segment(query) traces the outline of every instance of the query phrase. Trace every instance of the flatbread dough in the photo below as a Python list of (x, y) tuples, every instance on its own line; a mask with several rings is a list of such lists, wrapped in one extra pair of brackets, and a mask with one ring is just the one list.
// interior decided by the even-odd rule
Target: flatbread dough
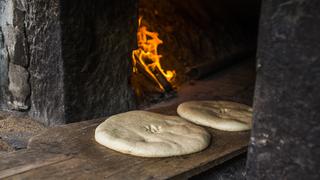
[(186, 102), (179, 105), (177, 111), (180, 116), (196, 124), (205, 126), (221, 130), (228, 131), (242, 131), (251, 129), (252, 119), (252, 108), (246, 105), (234, 102), (226, 101), (189, 101), (191, 102)]
[(109, 148), (120, 152), (137, 156), (148, 157), (163, 157), (183, 155), (197, 152), (203, 150), (209, 145), (211, 136), (206, 130), (183, 119), (177, 116), (169, 116), (143, 111), (131, 111), (125, 113), (114, 115), (98, 126), (95, 131), (95, 138), (97, 142)]

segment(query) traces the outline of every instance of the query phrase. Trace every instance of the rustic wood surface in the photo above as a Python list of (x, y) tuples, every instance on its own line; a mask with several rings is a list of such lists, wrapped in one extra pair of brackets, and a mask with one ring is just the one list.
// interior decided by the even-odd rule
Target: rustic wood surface
[(50, 129), (45, 133), (35, 137), (31, 141), (29, 145), (29, 149), (10, 154), (1, 158), (0, 173), (0, 178), (35, 179), (73, 179), (77, 178), (86, 179), (96, 178), (127, 179), (149, 179), (151, 178), (162, 179), (179, 176), (188, 177), (196, 174), (225, 161), (245, 151), (247, 146), (249, 136), (249, 132), (238, 132), (232, 133), (208, 129), (212, 135), (212, 141), (210, 147), (201, 152), (189, 155), (167, 158), (146, 158), (136, 157), (119, 153), (104, 147), (94, 141), (94, 130), (101, 120), (95, 120), (82, 123), (76, 123), (71, 125)]
[[(34, 137), (29, 142), (28, 149), (6, 154), (0, 155), (0, 179), (161, 179), (174, 178), (183, 179), (195, 175), (224, 162), (246, 151), (250, 134), (249, 132), (225, 132), (206, 128), (212, 134), (212, 140), (210, 146), (202, 152), (182, 156), (165, 158), (144, 158), (127, 155), (116, 152), (96, 143), (94, 139), (94, 131), (97, 125), (106, 118), (99, 119), (55, 127), (47, 130), (45, 132)], [(244, 64), (230, 69), (230, 73), (225, 73), (218, 75), (212, 79), (216, 83), (221, 85), (223, 79), (226, 84), (223, 86), (209, 86), (217, 90), (205, 95), (214, 99), (218, 96), (238, 99), (240, 102), (251, 101), (249, 97), (253, 93), (238, 93), (244, 91), (244, 92), (251, 91), (248, 86), (252, 85), (252, 79), (243, 77), (250, 75), (251, 71), (243, 71), (250, 66)], [(196, 92), (195, 94), (191, 93), (180, 94), (180, 99), (176, 100), (152, 109), (151, 111), (167, 114), (176, 114), (176, 106), (180, 101), (190, 99), (202, 99), (203, 93), (210, 92), (199, 89), (202, 93)], [(198, 85), (193, 85), (196, 89)]]

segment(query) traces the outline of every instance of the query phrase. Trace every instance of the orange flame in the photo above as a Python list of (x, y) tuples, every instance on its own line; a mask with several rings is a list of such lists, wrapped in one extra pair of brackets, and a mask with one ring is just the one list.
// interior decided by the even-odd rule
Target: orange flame
[(137, 62), (138, 62), (142, 65), (144, 69), (153, 80), (157, 83), (161, 90), (165, 90), (163, 86), (159, 81), (154, 73), (157, 68), (166, 79), (171, 84), (176, 74), (174, 70), (170, 71), (171, 70), (164, 71), (162, 67), (161, 66), (160, 60), (162, 56), (162, 55), (158, 54), (158, 46), (164, 42), (158, 37), (160, 35), (157, 33), (148, 31), (146, 26), (141, 26), (142, 17), (140, 17), (139, 20), (139, 25), (137, 34), (138, 48), (138, 49), (132, 51), (133, 68), (133, 72), (137, 72), (138, 71), (137, 66)]

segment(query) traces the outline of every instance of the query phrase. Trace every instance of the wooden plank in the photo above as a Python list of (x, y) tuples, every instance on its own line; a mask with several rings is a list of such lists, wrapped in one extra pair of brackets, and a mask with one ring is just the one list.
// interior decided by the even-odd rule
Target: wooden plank
[[(212, 135), (212, 141), (210, 147), (201, 152), (189, 155), (167, 158), (144, 158), (131, 156), (119, 153), (104, 147), (96, 143), (93, 137), (94, 131), (100, 120), (97, 120), (89, 122), (72, 124), (67, 126), (54, 128), (32, 139), (29, 150), (20, 154), (20, 156), (12, 157), (11, 161), (0, 161), (6, 163), (0, 166), (0, 173), (2, 177), (18, 178), (25, 179), (41, 179), (74, 178), (79, 177), (84, 178), (100, 178), (105, 177), (112, 179), (121, 179), (130, 177), (136, 179), (146, 179), (150, 178), (163, 179), (179, 176), (184, 176), (188, 177), (221, 163), (245, 151), (248, 142), (249, 132), (226, 132), (208, 129)], [(23, 159), (23, 155), (28, 155), (29, 160), (17, 161), (20, 163), (10, 164), (16, 159)], [(35, 156), (40, 158), (31, 161)], [(13, 167), (4, 165), (7, 163)]]
[[(201, 152), (183, 156), (164, 158), (145, 158), (132, 156), (119, 153), (109, 149), (95, 142), (94, 137), (94, 131), (97, 125), (106, 118), (103, 118), (94, 120), (55, 127), (50, 129), (39, 135), (34, 137), (30, 140), (28, 149), (14, 153), (0, 155), (0, 177), (10, 179), (101, 179), (105, 178), (110, 179), (156, 179), (179, 178), (186, 178), (204, 171), (228, 160), (246, 151), (246, 149), (249, 139), (249, 132), (225, 132), (207, 128), (212, 136), (212, 141), (209, 147)], [(231, 99), (235, 98), (242, 102), (251, 102), (253, 96), (245, 93), (252, 90), (246, 88), (252, 86), (252, 78), (247, 77), (251, 72), (246, 71), (247, 65), (241, 65), (240, 68), (236, 67), (228, 73), (217, 74), (213, 79), (199, 82), (195, 85), (183, 89), (187, 92), (180, 92), (179, 97), (175, 100), (150, 109), (150, 111), (166, 114), (175, 115), (177, 106), (181, 101), (201, 99), (205, 97), (209, 99), (217, 99), (217, 97)], [(203, 86), (211, 88), (201, 89)]]
[[(71, 157), (69, 157), (63, 154), (59, 154), (55, 155), (51, 154), (41, 154), (41, 159), (31, 161), (28, 163), (24, 163), (21, 165), (16, 165), (12, 167), (9, 167), (0, 171), (0, 179), (2, 179), (18, 174), (32, 170), (38, 168), (54, 164), (55, 163), (61, 162), (64, 161), (71, 159)], [(20, 159), (27, 159), (24, 157), (28, 157), (29, 158), (36, 155), (39, 157), (39, 155), (37, 152), (29, 153), (31, 152), (27, 152), (25, 153), (21, 153), (20, 155)], [(31, 155), (31, 156), (28, 155), (32, 154)], [(14, 157), (17, 158), (17, 156)]]

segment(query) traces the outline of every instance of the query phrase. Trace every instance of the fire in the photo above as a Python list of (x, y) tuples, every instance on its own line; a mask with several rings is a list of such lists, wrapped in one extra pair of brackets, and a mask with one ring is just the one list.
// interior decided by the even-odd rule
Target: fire
[(160, 60), (163, 56), (158, 53), (158, 46), (164, 42), (159, 38), (159, 34), (156, 32), (152, 32), (148, 31), (147, 27), (142, 25), (141, 26), (142, 17), (140, 17), (139, 20), (139, 25), (137, 34), (138, 48), (138, 49), (132, 51), (133, 68), (133, 72), (136, 73), (138, 72), (138, 65), (143, 68), (146, 73), (158, 84), (159, 88), (163, 91), (165, 90), (163, 86), (163, 85), (159, 79), (159, 74), (161, 74), (171, 85), (176, 75), (176, 74), (174, 70), (166, 70), (166, 71), (162, 68)]

